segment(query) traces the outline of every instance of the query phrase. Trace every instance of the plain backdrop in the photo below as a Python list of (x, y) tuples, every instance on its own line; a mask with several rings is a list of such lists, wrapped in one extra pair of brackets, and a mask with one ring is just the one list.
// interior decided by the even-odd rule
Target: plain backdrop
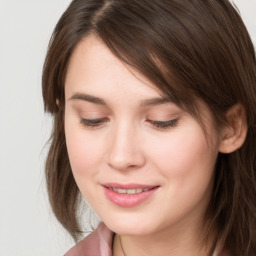
[[(36, 256), (63, 255), (73, 244), (72, 240), (56, 221), (50, 210), (45, 189), (43, 171), (45, 154), (44, 146), (49, 136), (52, 123), (51, 117), (44, 114), (41, 93), (41, 71), (49, 39), (55, 24), (71, 0), (0, 0), (0, 256)], [(256, 0), (235, 0), (255, 44), (256, 42)]]

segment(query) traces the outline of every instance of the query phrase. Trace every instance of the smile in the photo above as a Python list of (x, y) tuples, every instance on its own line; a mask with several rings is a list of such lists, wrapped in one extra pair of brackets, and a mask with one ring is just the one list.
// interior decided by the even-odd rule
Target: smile
[(130, 184), (126, 185), (114, 184), (104, 184), (103, 187), (106, 198), (112, 203), (120, 207), (134, 207), (139, 205), (144, 202), (152, 199), (154, 194), (159, 188), (159, 186), (155, 186)]
[(109, 189), (117, 193), (122, 194), (136, 194), (148, 191), (151, 189), (143, 189), (139, 188), (135, 189), (129, 189), (113, 188), (109, 187)]

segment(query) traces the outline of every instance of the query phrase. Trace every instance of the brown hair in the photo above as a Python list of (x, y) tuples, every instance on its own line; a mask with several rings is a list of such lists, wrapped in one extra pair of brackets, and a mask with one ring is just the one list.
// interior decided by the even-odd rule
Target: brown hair
[(77, 212), (80, 202), (80, 194), (72, 174), (67, 152), (63, 122), (65, 105), (64, 84), (70, 57), (76, 46), (80, 40), (90, 34), (98, 36), (120, 60), (130, 65), (152, 81), (164, 94), (169, 96), (181, 107), (199, 119), (200, 115), (195, 99), (200, 98), (207, 104), (214, 116), (218, 125), (225, 123), (225, 113), (233, 106), (238, 103), (243, 105), (247, 113), (248, 131), (245, 143), (241, 148), (230, 154), (219, 154), (216, 166), (214, 187), (208, 213), (212, 226), (217, 227), (221, 239), (225, 241), (226, 246), (233, 256), (252, 255), (256, 253), (256, 68), (255, 51), (249, 35), (238, 13), (228, 0), (78, 0), (74, 0), (61, 17), (53, 33), (46, 58), (43, 71), (42, 86), (45, 110), (54, 116), (54, 124), (51, 140), (51, 144), (45, 167), (49, 197), (52, 208), (58, 220), (67, 229), (74, 239), (78, 238), (81, 232)]

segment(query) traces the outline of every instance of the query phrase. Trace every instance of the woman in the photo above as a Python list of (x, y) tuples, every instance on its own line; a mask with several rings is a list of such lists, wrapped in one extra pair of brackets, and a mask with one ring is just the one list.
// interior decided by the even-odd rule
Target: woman
[(68, 252), (67, 256), (80, 255), (128, 256), (145, 255), (256, 255), (256, 199), (255, 157), (256, 133), (255, 129), (256, 107), (256, 70), (255, 51), (247, 31), (239, 15), (229, 1), (197, 0), (128, 0), (74, 0), (59, 20), (52, 37), (45, 62), (43, 74), (43, 94), (46, 111), (54, 115), (54, 126), (46, 166), (46, 173), (49, 196), (53, 211), (60, 222), (77, 241), (82, 232), (77, 215), (81, 194), (103, 221), (97, 229)]

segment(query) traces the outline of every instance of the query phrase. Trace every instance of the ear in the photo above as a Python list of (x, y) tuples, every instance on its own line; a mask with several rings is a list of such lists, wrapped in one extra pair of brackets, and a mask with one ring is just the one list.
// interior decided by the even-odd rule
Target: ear
[(56, 104), (58, 108), (59, 106), (59, 99), (56, 99)]
[(230, 108), (226, 114), (226, 117), (227, 123), (223, 129), (221, 133), (221, 140), (219, 150), (219, 152), (228, 154), (233, 152), (240, 148), (243, 144), (245, 140), (247, 133), (248, 126), (247, 125), (247, 121), (246, 112), (242, 104), (236, 104), (236, 105)]

